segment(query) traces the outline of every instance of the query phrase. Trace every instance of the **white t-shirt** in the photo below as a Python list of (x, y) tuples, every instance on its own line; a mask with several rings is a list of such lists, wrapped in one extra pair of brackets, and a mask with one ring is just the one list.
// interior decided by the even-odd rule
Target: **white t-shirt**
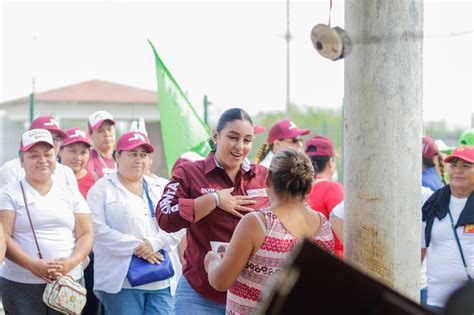
[[(427, 250), (428, 302), (429, 305), (440, 307), (444, 307), (450, 295), (458, 288), (465, 284), (467, 280), (467, 275), (461, 259), (460, 252), (451, 225), (451, 221), (448, 214), (441, 220), (435, 219), (432, 227), (430, 244)], [(456, 229), (471, 277), (474, 276), (474, 233), (468, 233), (464, 232), (464, 226), (461, 226)], [(456, 223), (467, 201), (467, 198), (457, 198), (451, 195), (449, 206), (454, 222)], [(424, 229), (426, 224), (424, 222), (422, 232), (422, 246), (425, 247)]]
[[(23, 167), (21, 167), (20, 158), (16, 158), (6, 162), (0, 169), (0, 188), (24, 178), (25, 176), (25, 171)], [(77, 180), (72, 170), (68, 167), (58, 162), (56, 164), (56, 168), (53, 172), (52, 179), (58, 183), (63, 183), (69, 185), (78, 189), (78, 185)]]
[[(90, 210), (86, 202), (78, 190), (73, 189), (69, 186), (54, 183), (48, 193), (44, 196), (40, 195), (34, 188), (27, 183), (26, 179), (22, 179), (31, 218), (35, 231), (38, 243), (44, 259), (48, 260), (70, 256), (74, 250), (76, 239), (74, 232), (75, 222), (74, 214), (83, 213), (89, 214)], [(21, 247), (23, 251), (31, 257), (38, 258), (37, 250), (25, 207), (19, 181), (10, 184), (3, 188), (0, 194), (0, 211), (15, 211), (15, 218), (12, 239)], [(0, 276), (13, 281), (24, 283), (46, 283), (41, 279), (35, 276), (29, 271), (5, 258), (5, 263), (0, 272)], [(76, 280), (82, 278), (82, 267), (80, 263), (69, 274)]]

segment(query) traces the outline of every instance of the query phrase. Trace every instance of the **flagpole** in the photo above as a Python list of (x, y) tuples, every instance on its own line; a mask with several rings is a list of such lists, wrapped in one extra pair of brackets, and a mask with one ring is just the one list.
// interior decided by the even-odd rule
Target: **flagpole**
[(32, 90), (29, 96), (29, 123), (31, 124), (34, 118), (34, 106), (35, 100), (34, 102), (35, 84), (35, 79), (33, 76), (32, 83)]
[(290, 119), (290, 42), (291, 38), (290, 27), (290, 0), (287, 0), (287, 6), (286, 10), (287, 16), (286, 25), (287, 23), (287, 30), (285, 35), (286, 45), (286, 115), (287, 119)]
[(208, 100), (207, 95), (204, 95), (203, 105), (204, 111), (204, 122), (207, 126), (208, 124)]

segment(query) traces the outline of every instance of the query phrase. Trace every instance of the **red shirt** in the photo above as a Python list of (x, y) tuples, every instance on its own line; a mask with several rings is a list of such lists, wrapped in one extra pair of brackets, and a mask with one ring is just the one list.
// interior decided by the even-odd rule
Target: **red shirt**
[(115, 172), (116, 168), (116, 163), (114, 159), (105, 158), (99, 154), (95, 149), (91, 149), (89, 159), (87, 165), (86, 163), (86, 168), (93, 174), (95, 174), (97, 178), (99, 178), (109, 174)]
[(95, 182), (95, 179), (93, 175), (90, 171), (87, 171), (87, 174), (83, 177), (80, 179), (78, 179), (78, 182), (79, 190), (83, 197), (86, 199), (88, 191)]
[[(326, 180), (322, 180), (315, 184), (314, 184), (308, 197), (311, 208), (324, 214), (329, 221), (329, 215), (333, 208), (337, 205), (344, 200), (344, 188), (340, 183), (332, 181)], [(335, 243), (335, 255), (339, 257), (343, 257), (343, 244), (337, 237), (333, 232)]]
[(210, 153), (205, 160), (184, 163), (176, 167), (157, 208), (157, 220), (160, 227), (167, 232), (175, 232), (187, 227), (187, 247), (184, 254), (186, 262), (183, 268), (183, 274), (193, 289), (206, 298), (216, 303), (226, 304), (226, 292), (218, 292), (208, 283), (208, 276), (204, 268), (204, 255), (211, 250), (210, 241), (229, 242), (240, 219), (218, 208), (214, 209), (211, 213), (194, 224), (194, 199), (217, 190), (234, 187), (233, 195), (248, 195), (255, 196), (256, 204), (248, 206), (256, 210), (269, 206), (269, 199), (265, 196), (256, 197), (265, 192), (266, 168), (258, 165), (243, 165), (234, 183), (223, 169), (217, 165), (212, 153)]

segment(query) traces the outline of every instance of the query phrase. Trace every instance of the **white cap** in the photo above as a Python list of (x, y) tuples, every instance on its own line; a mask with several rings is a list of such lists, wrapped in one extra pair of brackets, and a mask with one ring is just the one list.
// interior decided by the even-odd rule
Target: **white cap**
[(25, 132), (22, 136), (20, 144), (20, 151), (24, 151), (25, 152), (27, 151), (35, 145), (39, 143), (44, 143), (48, 144), (52, 147), (54, 147), (51, 133), (47, 130), (43, 129), (33, 129)]
[(104, 121), (109, 120), (112, 124), (116, 125), (112, 115), (108, 112), (104, 111), (98, 111), (90, 115), (88, 120), (90, 129), (94, 131), (98, 129), (102, 124)]

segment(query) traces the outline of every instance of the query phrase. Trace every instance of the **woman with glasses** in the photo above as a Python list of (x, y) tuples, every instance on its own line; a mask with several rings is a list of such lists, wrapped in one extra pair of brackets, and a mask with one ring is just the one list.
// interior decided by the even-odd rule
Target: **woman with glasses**
[(256, 163), (268, 168), (274, 155), (275, 154), (283, 150), (293, 148), (291, 149), (300, 150), (303, 145), (303, 141), (301, 137), (310, 133), (310, 130), (306, 129), (300, 129), (292, 122), (288, 120), (281, 120), (274, 124), (271, 128), (268, 135), (266, 143), (260, 148), (256, 155)]
[[(334, 150), (334, 146), (332, 140), (326, 136), (317, 135), (306, 142), (305, 152), (311, 160), (315, 171), (315, 180), (308, 198), (311, 208), (323, 214), (329, 221), (329, 216), (334, 207), (344, 200), (344, 189), (341, 184), (331, 179), (336, 170), (336, 163), (334, 159), (337, 155)], [(343, 243), (335, 236), (335, 255), (342, 258), (343, 256)]]
[[(163, 191), (156, 185), (149, 184), (144, 176), (149, 163), (150, 155), (154, 150), (147, 137), (139, 132), (130, 132), (121, 136), (117, 144), (115, 156), (117, 163), (117, 172), (102, 178), (90, 189), (87, 200), (92, 212), (95, 238), (94, 247), (94, 289), (104, 305), (106, 314), (171, 314), (174, 302), (173, 298), (178, 280), (181, 274), (181, 266), (176, 248), (185, 232), (169, 234), (160, 229), (155, 220), (155, 209)], [(127, 275), (133, 256), (139, 257), (151, 264), (159, 264), (164, 260), (159, 250), (166, 250), (169, 254), (175, 274), (169, 278), (132, 287)]]

